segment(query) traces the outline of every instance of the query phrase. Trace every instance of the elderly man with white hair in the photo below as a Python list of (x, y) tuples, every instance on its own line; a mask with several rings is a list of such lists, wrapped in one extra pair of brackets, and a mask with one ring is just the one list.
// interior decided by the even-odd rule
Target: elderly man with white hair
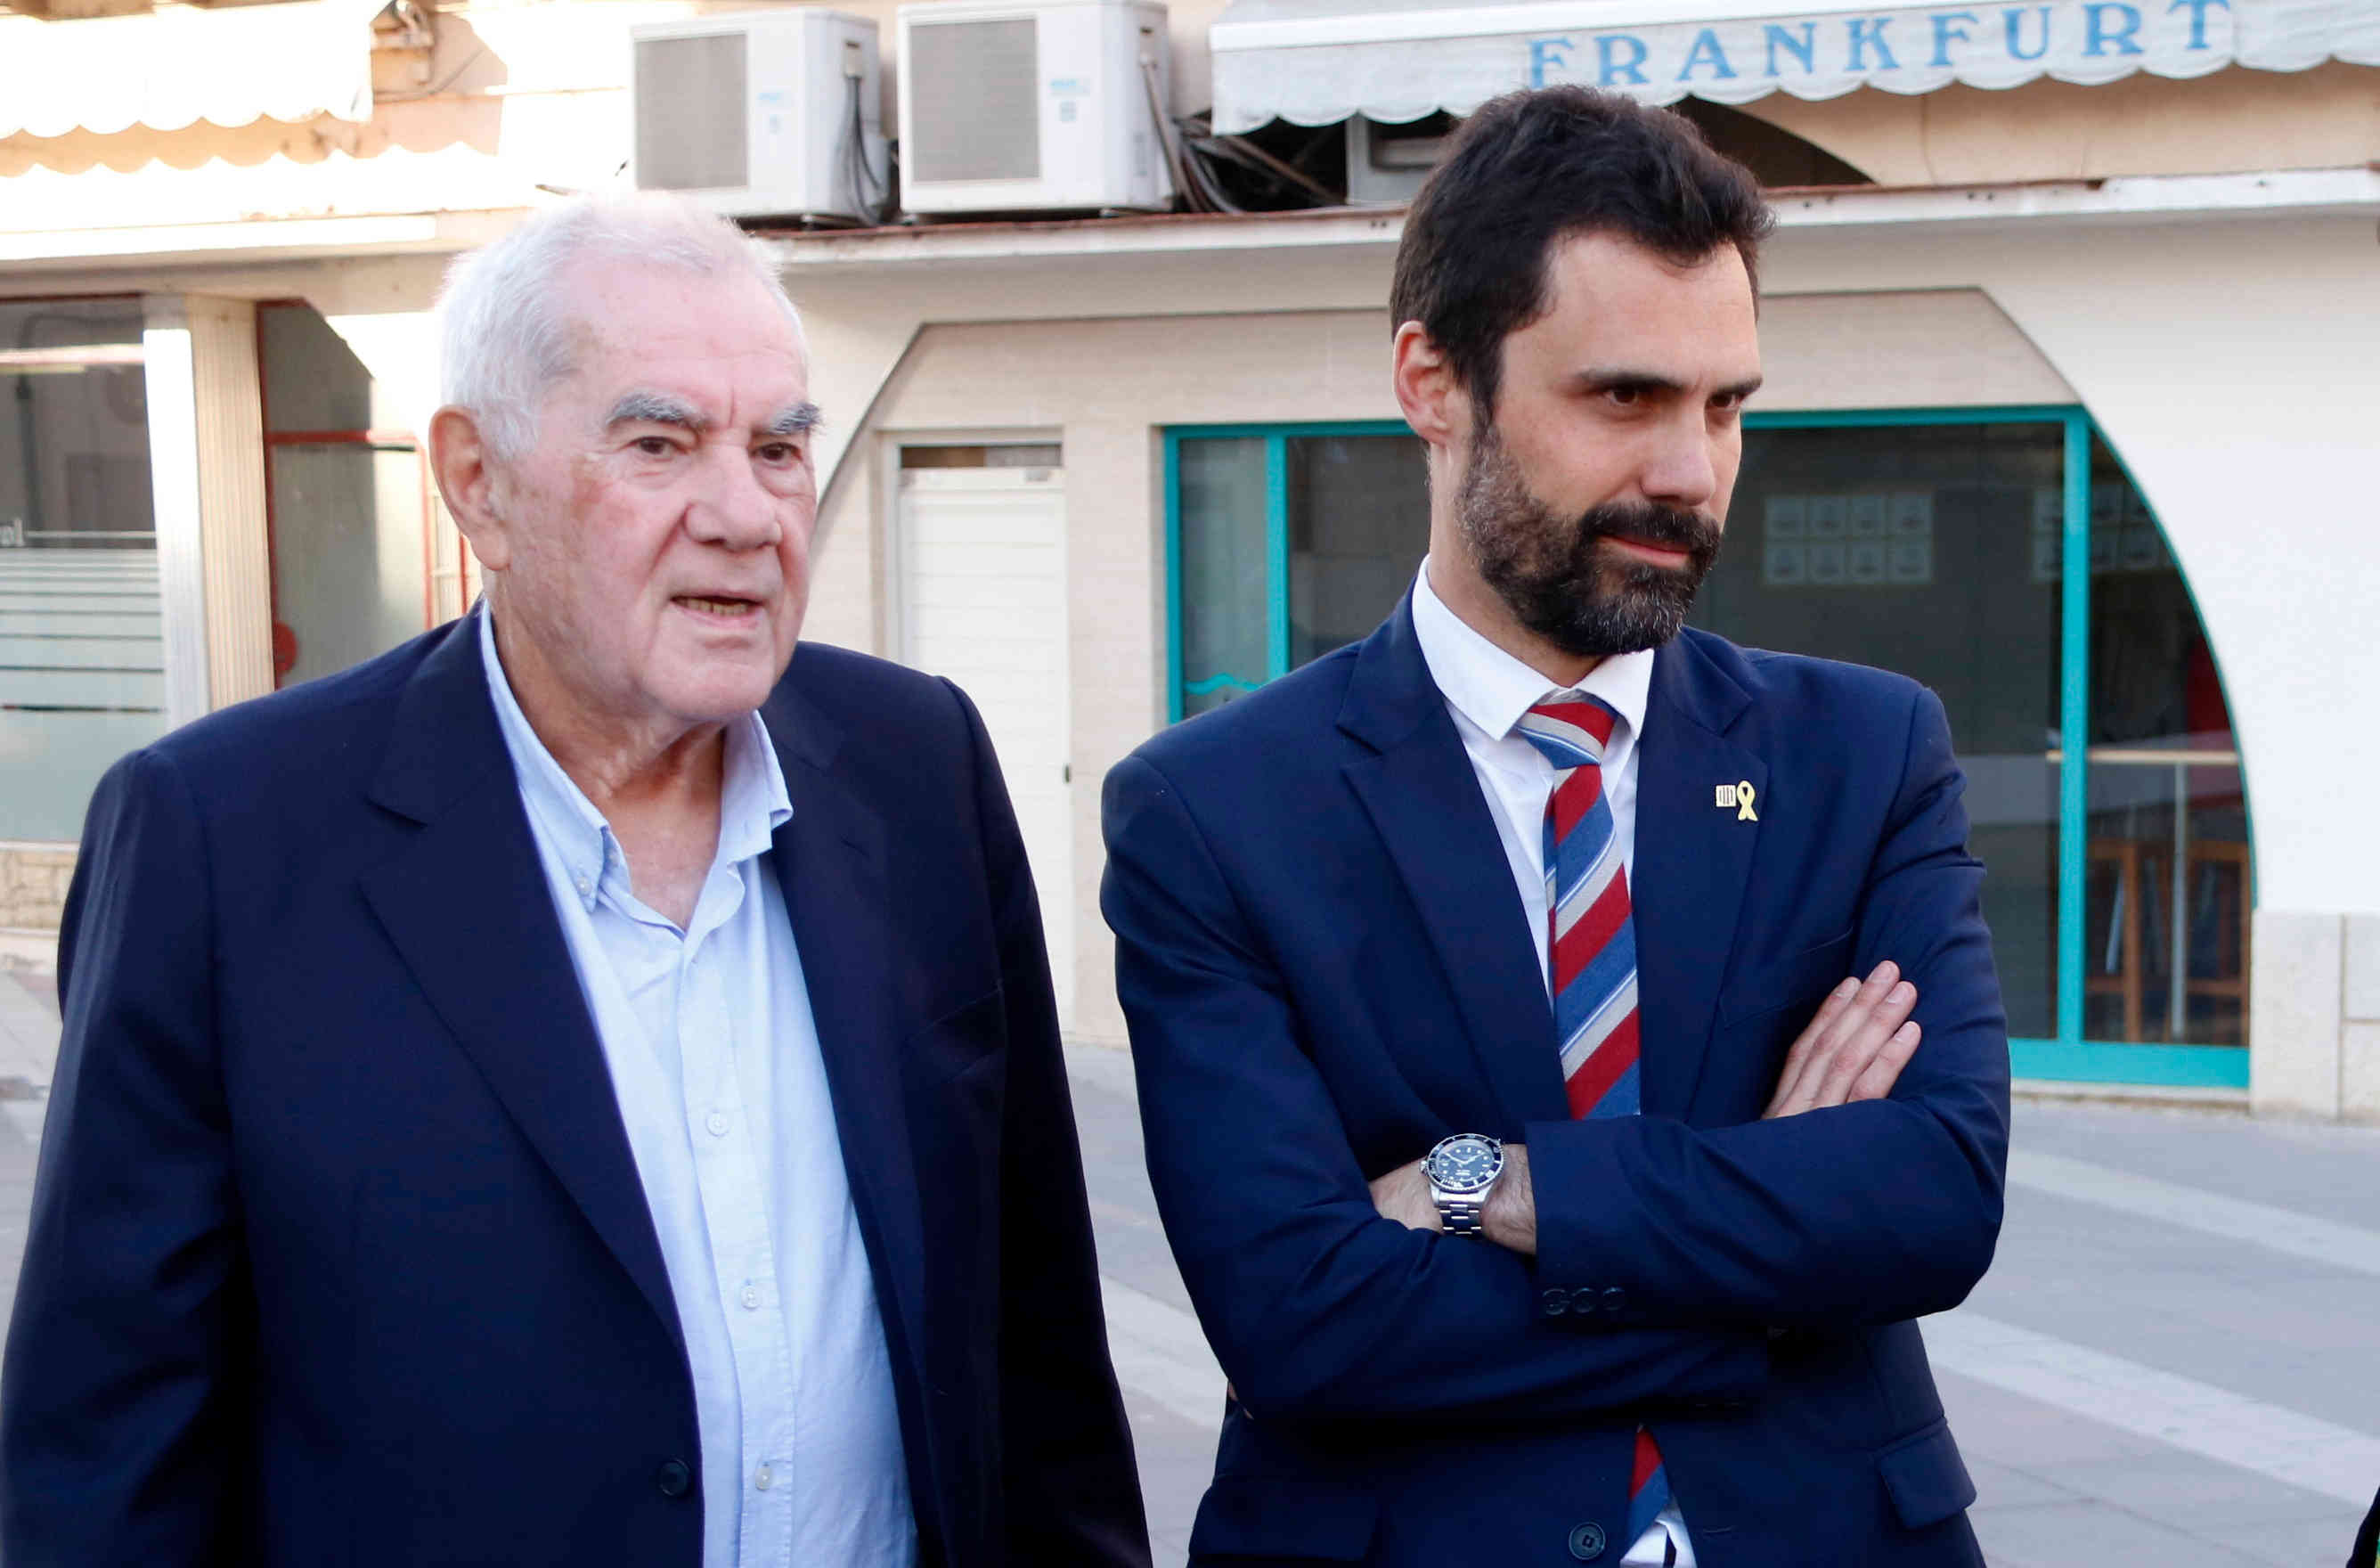
[(558, 207), (456, 265), (445, 298), (445, 400), (428, 433), (440, 484), (488, 583), (474, 613), (361, 667), (205, 718), (119, 762), (92, 799), (60, 951), (65, 1030), (0, 1397), (0, 1547), (9, 1566), (488, 1564), (888, 1568), (1147, 1563), (1130, 1439), (1106, 1350), (1087, 1213), (1034, 889), (995, 759), (973, 706), (949, 683), (799, 638), (817, 501), (805, 343), (783, 288), (734, 227), (662, 201)]

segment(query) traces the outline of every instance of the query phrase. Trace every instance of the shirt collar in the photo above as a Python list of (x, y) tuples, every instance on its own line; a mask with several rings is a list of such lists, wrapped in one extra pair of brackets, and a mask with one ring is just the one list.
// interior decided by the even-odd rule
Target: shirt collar
[[(585, 907), (594, 909), (599, 885), (607, 870), (626, 865), (609, 822), (552, 756), (521, 711), (497, 653), (491, 610), (482, 600), (476, 611), (482, 663), (501, 730), (536, 833), (558, 853)], [(756, 710), (727, 725), (722, 770), (719, 843), (713, 865), (734, 865), (769, 850), (773, 832), (794, 814), (780, 763), (763, 720)]]
[(1509, 736), (1521, 718), (1540, 700), (1563, 690), (1578, 690), (1603, 700), (1618, 713), (1621, 724), (1612, 744), (1619, 747), (1641, 733), (1647, 702), (1655, 650), (1607, 656), (1575, 687), (1562, 688), (1483, 636), (1443, 603), (1431, 588), (1427, 557), (1416, 575), (1412, 600), (1415, 635), (1433, 680), (1451, 705), (1486, 735), (1500, 739)]

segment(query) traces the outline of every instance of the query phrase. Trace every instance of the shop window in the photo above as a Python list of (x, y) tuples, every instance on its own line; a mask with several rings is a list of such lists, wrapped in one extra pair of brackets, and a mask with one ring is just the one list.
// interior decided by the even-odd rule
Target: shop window
[(154, 740), (165, 728), (164, 645), (146, 408), (142, 306), (137, 298), (21, 301), (0, 304), (0, 838), (55, 843), (78, 839), (87, 801), (101, 773), (122, 754)]
[(1176, 523), (1173, 532), (1174, 716), (1208, 711), (1369, 631), (1405, 589), (1426, 551), (1428, 519), (1422, 444), (1401, 427), (1303, 427), (1208, 434), (1168, 443)]
[(2094, 1039), (2244, 1045), (2252, 887), (2244, 786), (2233, 728), (2213, 657), (2185, 582), (2144, 500), (2103, 444), (2093, 442), (2090, 485), (2089, 861), (2086, 897), (2086, 1029)]
[[(2243, 1087), (2252, 872), (2240, 762), (2214, 662), (2186, 588), (2147, 504), (2078, 410), (2025, 409), (1986, 413), (1770, 416), (1751, 419), (1722, 565), (1705, 586), (1693, 622), (1742, 643), (1883, 666), (1924, 681), (1942, 697), (1967, 775), (1973, 846), (1990, 870), (1985, 891), (2021, 1076)], [(1398, 425), (1169, 432), (1174, 716), (1215, 707), (1372, 628), (1403, 593), (1427, 542), (1427, 497), (1419, 444)]]
[(438, 516), (424, 456), (412, 431), (344, 340), (310, 307), (290, 302), (258, 309), (259, 354), (264, 408), (276, 684), (285, 686), (339, 671), (388, 650), (457, 614), (465, 603), (467, 565), (450, 527)]

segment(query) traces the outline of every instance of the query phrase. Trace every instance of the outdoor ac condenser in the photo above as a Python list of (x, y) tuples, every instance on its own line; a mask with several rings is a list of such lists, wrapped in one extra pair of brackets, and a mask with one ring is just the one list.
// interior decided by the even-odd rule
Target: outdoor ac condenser
[(877, 24), (867, 18), (819, 6), (699, 17), (632, 28), (631, 94), (634, 127), (633, 178), (638, 189), (674, 191), (727, 215), (872, 223), (887, 191), (888, 167), (881, 128)]
[(1159, 209), (1171, 205), (1173, 188), (1159, 131), (1158, 113), (1171, 111), (1166, 7), (1145, 0), (1049, 0), (1029, 6), (989, 0), (936, 0), (899, 7), (901, 77), (898, 97), (904, 207), (919, 213)]

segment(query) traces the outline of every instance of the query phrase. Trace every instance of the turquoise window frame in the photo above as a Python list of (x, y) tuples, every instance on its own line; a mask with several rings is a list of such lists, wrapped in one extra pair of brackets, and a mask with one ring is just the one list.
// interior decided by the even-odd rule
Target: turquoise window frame
[[(2249, 1083), (2249, 1048), (2101, 1041), (2083, 1039), (2089, 748), (2090, 654), (2090, 459), (2094, 428), (2086, 410), (2077, 406), (2028, 405), (1942, 408), (1746, 412), (1747, 430), (1842, 429), (2019, 423), (2054, 424), (2062, 430), (2064, 462), (2060, 639), (2059, 850), (2058, 866), (2057, 1039), (2011, 1039), (2011, 1070), (2021, 1078), (2150, 1087), (2245, 1089)], [(1401, 419), (1270, 424), (1184, 425), (1163, 431), (1168, 582), (1168, 716), (1176, 723), (1184, 717), (1179, 453), (1184, 441), (1241, 438), (1266, 440), (1269, 680), (1287, 673), (1289, 643), (1287, 442), (1304, 436), (1409, 434)]]

